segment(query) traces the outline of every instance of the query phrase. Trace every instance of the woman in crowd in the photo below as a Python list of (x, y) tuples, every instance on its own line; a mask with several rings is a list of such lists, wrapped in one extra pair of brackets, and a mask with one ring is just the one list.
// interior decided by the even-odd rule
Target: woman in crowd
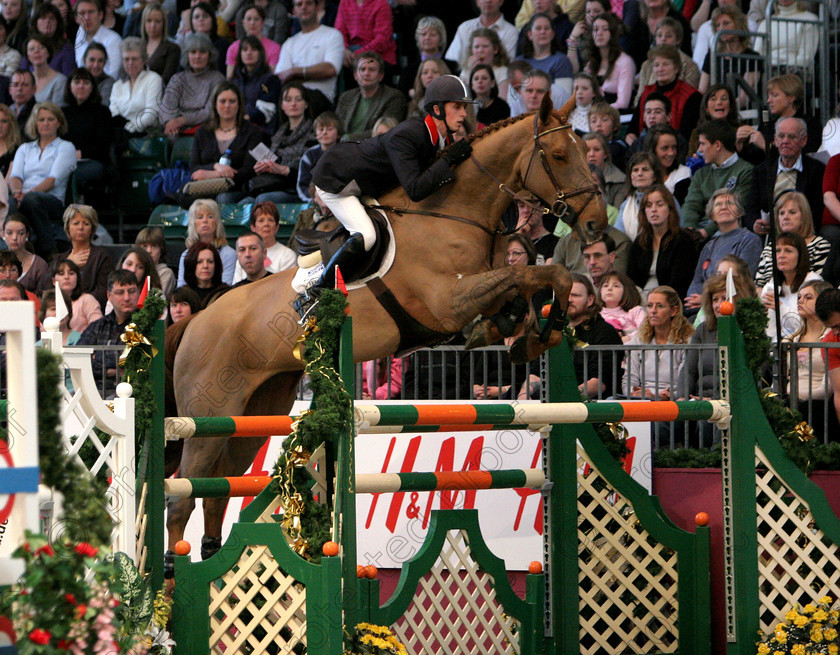
[(150, 284), (151, 288), (162, 289), (162, 285), (155, 264), (147, 250), (141, 247), (135, 246), (126, 250), (121, 256), (116, 267), (134, 272), (139, 286), (143, 286), (147, 277), (150, 279)]
[(631, 245), (628, 263), (628, 276), (645, 292), (659, 286), (668, 286), (676, 290), (680, 297), (684, 297), (692, 280), (697, 258), (697, 252), (692, 238), (687, 231), (680, 227), (680, 218), (673, 196), (663, 184), (654, 184), (649, 187), (641, 200), (641, 210), (638, 215), (639, 224), (638, 235)]
[(113, 260), (106, 249), (92, 244), (91, 240), (99, 224), (97, 211), (89, 205), (71, 204), (64, 211), (63, 218), (64, 228), (72, 248), (67, 252), (61, 254), (60, 258), (72, 261), (78, 268), (77, 274), (80, 293), (91, 294), (103, 308), (105, 306), (108, 275), (114, 270)]
[[(810, 4), (796, 0), (778, 0), (774, 5), (774, 13), (776, 20), (770, 20), (769, 25), (771, 40), (769, 52), (770, 65), (774, 67), (784, 67), (804, 72), (813, 70), (817, 50), (820, 44), (820, 28), (818, 16), (807, 9)], [(756, 31), (760, 33), (768, 33), (768, 20), (759, 21)], [(766, 44), (759, 44), (759, 49), (766, 49)]]
[[(420, 65), (429, 59), (435, 58), (443, 60), (447, 45), (447, 32), (443, 21), (435, 16), (424, 16), (417, 21), (414, 34), (418, 55), (411, 59), (400, 76), (400, 89), (414, 100), (417, 98), (416, 93), (412, 97), (410, 84), (415, 81)], [(450, 72), (457, 69), (457, 65), (452, 62), (447, 64), (447, 68)], [(418, 106), (422, 108), (422, 103)]]
[(600, 90), (606, 102), (617, 109), (627, 109), (631, 103), (636, 67), (631, 57), (620, 50), (619, 43), (620, 22), (613, 14), (604, 14), (593, 20), (591, 44), (585, 54), (587, 61), (585, 71), (596, 77), (600, 85)]
[(142, 135), (161, 124), (155, 108), (160, 100), (163, 90), (163, 80), (158, 73), (146, 69), (146, 50), (140, 37), (127, 37), (121, 44), (123, 70), (118, 81), (114, 84), (110, 99), (110, 112), (114, 119), (115, 124), (120, 126), (129, 134), (133, 136)]
[[(724, 79), (733, 74), (740, 76), (754, 89), (758, 89), (759, 79), (764, 66), (758, 52), (750, 48), (750, 40), (748, 36), (728, 35), (723, 34), (717, 39), (717, 53), (708, 52), (705, 59), (698, 89), (705, 94), (711, 82), (711, 57), (717, 57), (717, 79)], [(722, 31), (735, 31), (748, 32), (747, 17), (738, 7), (730, 5), (716, 8), (712, 14), (712, 24), (715, 33)], [(747, 95), (742, 91), (742, 104), (747, 105)], [(746, 56), (756, 57), (751, 59)]]
[[(721, 119), (727, 121), (737, 131), (741, 128), (742, 122), (733, 91), (726, 84), (717, 84), (709, 86), (704, 94), (701, 105), (700, 125), (709, 120)], [(693, 129), (688, 144), (688, 153), (693, 156), (697, 153), (699, 144), (699, 137), (697, 129)]]
[(0, 76), (11, 78), (12, 74), (21, 68), (22, 56), (18, 51), (13, 49), (6, 43), (6, 39), (8, 26), (0, 14)]
[(119, 35), (122, 36), (126, 20), (125, 15), (116, 12), (117, 9), (121, 8), (123, 4), (123, 0), (105, 0), (102, 4), (104, 13), (102, 25), (112, 30)]
[[(82, 274), (80, 268), (72, 259), (59, 258), (53, 263), (51, 283), (52, 287), (57, 281), (61, 291), (71, 299), (73, 317), (68, 324), (72, 330), (82, 333), (89, 324), (103, 317), (102, 306), (92, 294), (83, 292), (81, 282)], [(113, 263), (110, 269), (113, 270)]]
[(109, 106), (110, 96), (115, 80), (105, 73), (105, 67), (107, 62), (108, 56), (107, 52), (102, 45), (95, 41), (90, 43), (85, 52), (84, 59), (84, 67), (91, 73), (99, 91), (104, 106)]
[[(686, 353), (686, 350), (670, 350), (645, 349), (628, 351), (627, 366), (622, 383), (623, 394), (630, 397), (645, 398), (656, 400), (670, 400), (677, 397), (677, 387)], [(680, 297), (672, 287), (660, 286), (652, 290), (648, 295), (646, 306), (647, 315), (635, 336), (628, 342), (628, 346), (653, 344), (662, 345), (688, 344), (694, 330), (682, 313), (683, 306)]]
[(594, 77), (587, 73), (580, 72), (575, 74), (573, 80), (573, 96), (575, 100), (575, 107), (570, 116), (569, 121), (576, 132), (580, 135), (587, 134), (590, 130), (589, 119), (589, 112), (593, 104), (604, 100), (600, 92), (600, 87), (597, 81)]
[[(39, 6), (33, 16), (31, 36), (39, 35), (48, 40), (52, 54), (49, 60), (49, 67), (67, 77), (77, 67), (73, 45), (65, 36), (65, 23), (58, 8), (47, 2)], [(20, 61), (20, 67), (32, 71), (31, 63), (25, 58)]]
[[(70, 0), (49, 0), (49, 4), (57, 8), (63, 22), (64, 30), (64, 35), (66, 39), (70, 44), (74, 44), (77, 31), (79, 27), (75, 19), (73, 8)], [(75, 66), (75, 56), (74, 58), (74, 68)]]
[(184, 254), (184, 274), (186, 286), (194, 291), (199, 298), (203, 309), (230, 286), (222, 281), (222, 262), (218, 251), (212, 244), (204, 242), (195, 242)]
[(156, 269), (164, 296), (168, 298), (175, 287), (175, 277), (172, 271), (166, 263), (166, 242), (162, 229), (158, 227), (145, 227), (138, 234), (135, 240), (135, 246), (144, 249), (149, 255)]
[(470, 39), (469, 58), (466, 66), (461, 70), (460, 77), (468, 86), (470, 73), (478, 64), (492, 65), (500, 96), (507, 98), (508, 90), (508, 70), (509, 58), (506, 50), (502, 45), (497, 32), (488, 28), (479, 28), (472, 32)]
[(273, 136), (277, 128), (281, 85), (278, 78), (266, 62), (265, 52), (260, 39), (249, 35), (242, 39), (232, 80), (240, 89), (243, 99), (245, 117), (253, 124), (260, 128), (266, 137)]
[(27, 16), (27, 9), (24, 0), (5, 0), (2, 3), (2, 16), (8, 26), (6, 42), (12, 49), (22, 53), (28, 37), (29, 27)]
[[(815, 234), (813, 220), (809, 203), (804, 194), (796, 192), (790, 192), (782, 195), (776, 203), (775, 212), (776, 228), (777, 234), (784, 232), (796, 232), (804, 239), (807, 248), (810, 271), (822, 276), (824, 266), (831, 250), (831, 245), (826, 239)], [(764, 246), (755, 278), (755, 284), (760, 289), (770, 282), (772, 274), (772, 261), (770, 245)]]
[[(260, 41), (265, 52), (265, 56), (268, 67), (273, 72), (279, 60), (280, 52), (280, 45), (263, 34), (266, 15), (264, 9), (256, 4), (248, 4), (245, 9), (242, 25), (246, 36), (251, 36)], [(242, 42), (242, 37), (228, 48), (225, 59), (227, 77), (232, 78), (237, 62), (237, 58)]]
[[(661, 20), (667, 16), (680, 23), (684, 35), (690, 35), (692, 31), (689, 22), (670, 0), (640, 0), (636, 10), (631, 13), (625, 11), (623, 20), (627, 36), (623, 45), (623, 50), (629, 54), (639, 69), (648, 56), (649, 51), (654, 45), (654, 37)], [(691, 39), (684, 38), (679, 48), (687, 55), (691, 56)]]
[(28, 291), (36, 293), (48, 288), (50, 283), (50, 270), (46, 261), (31, 251), (29, 241), (31, 230), (27, 220), (23, 215), (19, 214), (11, 214), (7, 217), (3, 226), (3, 239), (8, 249), (16, 255), (22, 266), (22, 272), (17, 281)]
[(510, 117), (510, 106), (498, 96), (499, 91), (495, 81), (492, 67), (484, 64), (480, 64), (472, 70), (470, 77), (470, 87), (473, 98), (478, 101), (478, 109), (476, 114), (477, 122), (485, 126)]
[(424, 108), (425, 100), (425, 91), (430, 82), (440, 76), (452, 74), (449, 68), (442, 58), (438, 57), (430, 57), (423, 61), (419, 66), (416, 73), (414, 81), (414, 85), (411, 92), (411, 100), (408, 107), (408, 115), (411, 116), (425, 117), (426, 113)]
[(567, 39), (567, 54), (571, 61), (575, 71), (579, 70), (586, 62), (581, 55), (591, 46), (592, 26), (596, 17), (613, 12), (610, 0), (584, 0), (584, 13), (582, 19), (575, 23), (571, 33)]
[(75, 170), (76, 184), (85, 195), (92, 194), (101, 198), (101, 186), (106, 178), (106, 172), (110, 165), (110, 154), (113, 132), (109, 127), (111, 120), (111, 113), (108, 108), (102, 105), (100, 95), (90, 72), (83, 68), (78, 68), (70, 76), (64, 93), (65, 113), (68, 124), (67, 140), (74, 144), (78, 161)]
[[(59, 330), (62, 335), (62, 344), (65, 346), (72, 346), (76, 344), (81, 335), (79, 331), (73, 329), (70, 325), (73, 320), (73, 304), (68, 294), (61, 292), (67, 313), (59, 324)], [(40, 296), (40, 308), (38, 311), (38, 318), (39, 324), (43, 325), (45, 318), (56, 316), (56, 294), (54, 289), (43, 291)]]
[(522, 42), (522, 58), (534, 68), (544, 71), (554, 80), (562, 78), (571, 78), (574, 72), (572, 64), (568, 57), (562, 53), (556, 38), (553, 23), (548, 15), (541, 13), (535, 13), (531, 18), (525, 30), (525, 37)]
[[(193, 6), (190, 12), (190, 19), (191, 35), (204, 34), (208, 39), (213, 47), (212, 67), (223, 73), (225, 72), (225, 58), (227, 51), (231, 44), (230, 40), (219, 35), (216, 17), (210, 4), (206, 2), (199, 2)], [(182, 50), (188, 50), (189, 35), (184, 38)], [(186, 68), (182, 58), (181, 68)]]
[[(684, 37), (681, 23), (667, 16), (660, 21), (654, 35), (655, 45), (669, 45), (679, 48)], [(679, 78), (694, 88), (698, 88), (701, 76), (698, 66), (689, 55), (679, 50), (681, 65)], [(633, 101), (634, 106), (639, 104), (644, 87), (655, 82), (655, 75), (653, 69), (653, 61), (649, 58), (641, 66), (637, 79), (638, 90)]]
[[(288, 247), (278, 242), (276, 236), (279, 224), (279, 215), (276, 204), (272, 202), (262, 202), (253, 207), (250, 220), (250, 230), (262, 237), (266, 250), (266, 256), (269, 262), (265, 267), (271, 274), (291, 268), (297, 265), (297, 255)], [(233, 281), (233, 285), (244, 279), (246, 275), (237, 260)]]
[[(804, 282), (815, 280), (822, 280), (821, 276), (809, 270), (809, 257), (805, 241), (798, 232), (783, 232), (776, 238), (776, 254), (778, 275), (777, 282), (779, 290), (778, 301), (781, 331), (781, 337), (789, 336), (801, 327), (797, 306), (797, 293)], [(777, 334), (776, 313), (776, 298), (772, 279), (762, 289), (761, 298), (768, 311), (768, 321), (767, 334), (775, 341)]]
[(605, 320), (617, 330), (625, 343), (631, 339), (640, 326), (646, 315), (644, 310), (641, 306), (641, 296), (635, 283), (623, 272), (614, 270), (603, 277), (599, 291), (602, 304), (601, 315)]
[[(212, 114), (210, 121), (197, 131), (193, 142), (190, 163), (192, 180), (203, 180), (223, 177), (232, 179), (234, 185), (226, 192), (218, 196), (218, 203), (237, 202), (245, 196), (244, 186), (254, 175), (255, 160), (249, 152), (262, 142), (262, 131), (245, 118), (241, 92), (233, 82), (224, 80), (216, 87), (211, 98)], [(223, 164), (219, 161), (229, 151), (230, 164)]]
[(58, 228), (63, 210), (67, 184), (76, 164), (76, 153), (72, 143), (61, 138), (67, 131), (68, 126), (64, 113), (54, 103), (40, 103), (35, 105), (27, 121), (25, 132), (33, 140), (23, 144), (17, 149), (9, 176), (10, 209), (14, 207), (29, 219), (35, 238), (36, 252), (47, 260), (55, 253), (56, 241), (64, 241)]
[(56, 104), (61, 104), (67, 82), (67, 77), (53, 69), (50, 65), (50, 60), (53, 56), (52, 45), (46, 36), (36, 35), (29, 38), (26, 44), (26, 56), (36, 80), (36, 89), (35, 98), (37, 102), (52, 102)]
[(0, 104), (0, 176), (5, 177), (14, 159), (15, 154), (22, 141), (18, 122), (10, 109), (7, 105)]
[(256, 198), (256, 203), (269, 201), (274, 202), (299, 202), (296, 192), (299, 162), (304, 152), (315, 143), (312, 119), (308, 115), (308, 92), (300, 82), (290, 82), (283, 86), (281, 107), (282, 111), (281, 123), (271, 142), (270, 149), (277, 157), (277, 161), (272, 162), (267, 160), (256, 162), (252, 170), (258, 175), (249, 182), (249, 195)]
[(678, 203), (684, 202), (691, 182), (691, 170), (684, 164), (680, 163), (678, 155), (679, 134), (669, 125), (663, 124), (655, 126), (649, 130), (645, 143), (645, 150), (655, 157), (665, 177), (664, 183), (667, 188), (674, 196)]
[(644, 194), (653, 184), (663, 184), (663, 174), (654, 156), (647, 152), (640, 152), (632, 156), (627, 167), (628, 172), (625, 184), (625, 190), (626, 198), (619, 208), (619, 213), (615, 227), (626, 234), (631, 240), (635, 240), (639, 229), (639, 217), (642, 207), (641, 201)]
[(168, 38), (167, 14), (159, 2), (151, 2), (143, 10), (140, 32), (141, 38), (144, 44), (145, 60), (149, 71), (157, 73), (162, 79), (162, 84), (166, 85), (178, 69), (180, 54), (180, 47)]
[[(218, 204), (214, 200), (200, 199), (193, 202), (189, 209), (188, 220), (188, 230), (185, 244), (188, 249), (195, 244), (199, 242), (212, 245), (220, 258), (219, 274), (221, 280), (227, 284), (231, 284), (237, 261), (236, 252), (227, 242), (224, 226)], [(186, 284), (184, 270), (186, 251), (180, 257), (178, 275), (178, 287)]]
[(193, 131), (209, 119), (212, 111), (210, 103), (212, 93), (216, 86), (224, 80), (224, 76), (216, 70), (214, 65), (215, 49), (206, 34), (192, 34), (185, 39), (181, 60), (184, 70), (174, 75), (165, 89), (159, 113), (166, 135), (174, 138), (183, 131)]
[[(263, 9), (265, 13), (265, 18), (263, 22), (262, 36), (266, 37), (281, 46), (291, 34), (292, 18), (283, 2), (276, 0), (254, 0), (254, 4)], [(250, 7), (250, 3), (243, 3), (236, 12), (235, 19), (235, 35), (237, 39), (243, 39), (246, 35), (246, 30), (244, 24), (244, 16)], [(223, 15), (229, 13), (225, 11)]]
[(608, 205), (619, 208), (627, 197), (626, 178), (625, 174), (612, 163), (608, 142), (602, 134), (595, 132), (589, 132), (582, 137), (587, 150), (587, 163), (595, 166), (603, 173), (605, 181), (604, 194)]
[(169, 324), (175, 323), (201, 310), (201, 301), (198, 295), (190, 287), (182, 286), (173, 290), (169, 299)]

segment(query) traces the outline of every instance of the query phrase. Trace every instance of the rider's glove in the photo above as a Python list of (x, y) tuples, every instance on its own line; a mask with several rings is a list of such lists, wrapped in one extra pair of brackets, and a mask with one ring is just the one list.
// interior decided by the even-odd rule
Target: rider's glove
[(442, 156), (450, 166), (454, 166), (469, 158), (472, 152), (472, 146), (464, 139), (457, 141), (446, 149)]

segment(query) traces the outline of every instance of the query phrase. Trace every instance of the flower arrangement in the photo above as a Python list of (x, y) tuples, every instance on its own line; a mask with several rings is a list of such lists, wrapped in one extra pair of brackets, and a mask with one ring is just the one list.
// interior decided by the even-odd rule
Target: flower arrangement
[(392, 633), (388, 627), (375, 625), (367, 623), (358, 623), (352, 635), (345, 631), (344, 655), (406, 655), (406, 648)]
[(840, 639), (838, 639), (838, 621), (840, 621), (840, 612), (832, 608), (833, 600), (830, 596), (824, 596), (814, 604), (809, 603), (800, 609), (798, 605), (791, 608), (785, 615), (785, 622), (777, 624), (772, 635), (762, 635), (757, 645), (757, 655), (781, 655), (789, 653), (793, 655), (838, 655), (840, 651)]

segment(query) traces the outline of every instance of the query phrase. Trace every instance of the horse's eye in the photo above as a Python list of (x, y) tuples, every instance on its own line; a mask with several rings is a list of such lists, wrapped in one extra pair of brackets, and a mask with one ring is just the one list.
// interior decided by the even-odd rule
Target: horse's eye
[(564, 161), (565, 159), (564, 155), (559, 153), (552, 153), (552, 158), (558, 161)]

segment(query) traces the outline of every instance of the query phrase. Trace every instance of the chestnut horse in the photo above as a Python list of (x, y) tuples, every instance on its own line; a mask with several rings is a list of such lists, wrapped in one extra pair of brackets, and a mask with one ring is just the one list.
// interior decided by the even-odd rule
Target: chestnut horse
[[(504, 120), (472, 137), (473, 156), (456, 167), (456, 180), (419, 203), (411, 202), (402, 188), (396, 188), (379, 198), (381, 204), (398, 210), (389, 214), (396, 245), (395, 260), (383, 279), (403, 308), (415, 320), (433, 332), (450, 335), (464, 328), (479, 315), (490, 316), (518, 294), (529, 300), (538, 289), (551, 288), (555, 294), (555, 306), (564, 313), (571, 284), (570, 274), (560, 265), (503, 267), (502, 216), (516, 192), (526, 191), (540, 200), (540, 208), (558, 215), (575, 229), (579, 238), (588, 242), (598, 237), (606, 226), (606, 212), (595, 180), (586, 163), (581, 143), (567, 122), (573, 100), (555, 112), (547, 95), (539, 112)], [(292, 303), (297, 296), (290, 286), (294, 268), (229, 292), (181, 327), (176, 323), (171, 340), (177, 344), (172, 377), (179, 415), (187, 416), (284, 415), (291, 410), (302, 365), (292, 352), (301, 331)], [(184, 442), (180, 471), (181, 477), (217, 477), (242, 475), (249, 467), (266, 437), (194, 439)], [(367, 286), (350, 291), (348, 300), (354, 321), (354, 358), (359, 362), (389, 356), (404, 344), (398, 326)], [(532, 359), (561, 340), (561, 330), (547, 331), (541, 339), (532, 316), (526, 333), (516, 345), (519, 360)], [(171, 504), (167, 523), (170, 549), (182, 536), (195, 502), (191, 499), (180, 499)], [(218, 540), (227, 499), (204, 499), (205, 539)], [(495, 341), (500, 336), (487, 329), (472, 345)]]

